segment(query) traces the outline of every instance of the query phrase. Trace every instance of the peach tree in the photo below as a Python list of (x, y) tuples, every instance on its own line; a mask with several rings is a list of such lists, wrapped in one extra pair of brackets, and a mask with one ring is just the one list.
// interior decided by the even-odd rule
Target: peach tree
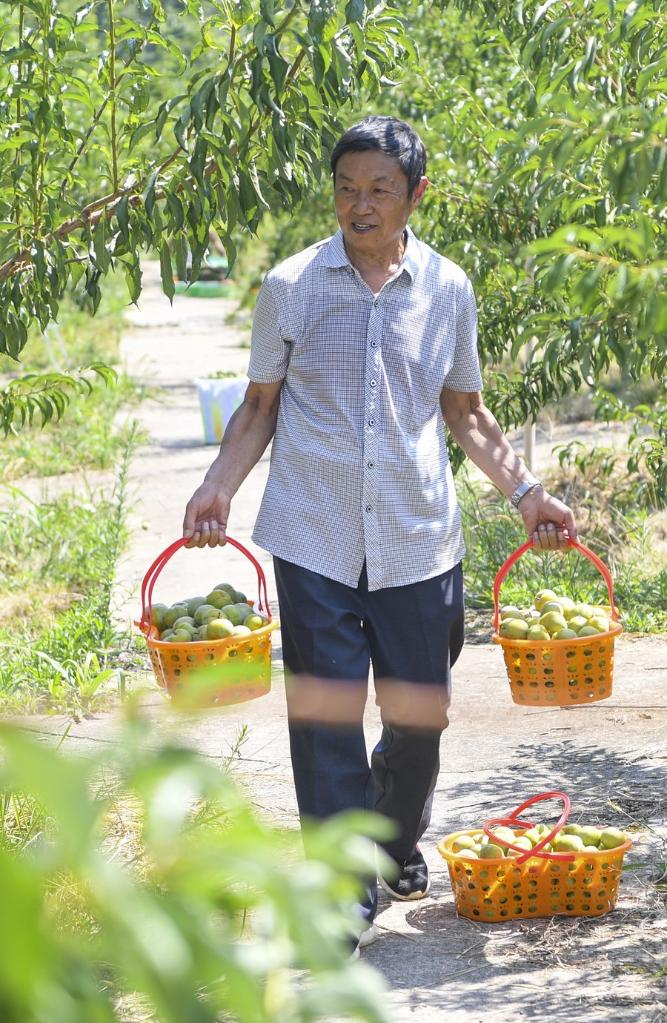
[[(141, 0), (90, 0), (82, 5), (64, 0), (6, 0), (0, 34), (0, 351), (5, 367), (16, 369), (31, 329), (43, 329), (58, 316), (59, 303), (67, 289), (85, 295), (95, 311), (109, 270), (123, 272), (131, 301), (136, 302), (141, 290), (141, 252), (159, 253), (164, 291), (172, 296), (175, 272), (196, 280), (214, 227), (233, 262), (236, 232), (254, 232), (266, 210), (290, 209), (318, 182), (327, 153), (339, 129), (341, 111), (369, 91), (374, 92), (412, 48), (395, 13), (382, 2), (369, 8), (364, 0)], [(28, 420), (59, 418), (73, 390), (91, 386), (90, 374), (14, 377), (0, 391), (0, 424), (6, 433)], [(109, 370), (96, 364), (91, 370), (108, 377)]]

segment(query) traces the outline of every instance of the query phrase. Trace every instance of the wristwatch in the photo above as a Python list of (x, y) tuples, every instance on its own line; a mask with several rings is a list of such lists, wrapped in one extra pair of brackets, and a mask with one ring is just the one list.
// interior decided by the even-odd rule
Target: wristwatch
[(518, 509), (519, 503), (524, 496), (535, 488), (542, 486), (541, 481), (534, 479), (525, 480), (519, 484), (513, 493), (510, 498), (510, 503), (514, 509)]

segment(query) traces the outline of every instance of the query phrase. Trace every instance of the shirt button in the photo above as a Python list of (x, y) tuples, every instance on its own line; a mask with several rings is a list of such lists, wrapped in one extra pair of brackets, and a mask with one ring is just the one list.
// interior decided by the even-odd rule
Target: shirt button
[(370, 418), (368, 421), (368, 425), (371, 427), (373, 427), (375, 426), (375, 422), (374, 418)]
[(367, 464), (368, 468), (372, 469), (372, 467), (373, 469), (375, 464), (373, 461), (369, 461)]
[(372, 511), (372, 507), (371, 505), (367, 505), (365, 510), (366, 510), (367, 513), (369, 513)]
[(370, 345), (372, 348), (376, 348), (377, 347), (377, 343), (376, 341), (372, 341), (371, 340)]
[(370, 385), (371, 387), (375, 387), (376, 385), (376, 381), (375, 379), (371, 379), (370, 381)]

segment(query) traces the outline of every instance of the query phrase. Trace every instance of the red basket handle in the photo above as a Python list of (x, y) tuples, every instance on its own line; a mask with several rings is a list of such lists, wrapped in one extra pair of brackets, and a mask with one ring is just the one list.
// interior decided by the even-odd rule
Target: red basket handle
[(518, 856), (514, 858), (516, 863), (521, 864), (531, 857), (535, 857), (564, 862), (572, 862), (575, 858), (575, 854), (544, 851), (544, 847), (561, 831), (568, 819), (572, 803), (566, 793), (559, 791), (549, 791), (529, 798), (513, 810), (508, 816), (490, 819), (483, 823), (483, 831), (491, 838), (496, 837), (491, 828), (499, 825), (529, 829), (535, 826), (532, 822), (522, 820), (519, 815), (524, 810), (535, 803), (556, 798), (563, 800), (563, 810), (558, 821), (554, 826), (551, 832), (547, 833), (531, 850), (526, 850), (502, 839), (503, 845), (517, 852)]
[[(141, 618), (138, 624), (142, 631), (146, 631), (150, 627), (152, 603), (152, 596), (155, 583), (167, 563), (174, 554), (188, 543), (188, 538), (182, 537), (173, 542), (158, 555), (145, 574), (141, 587)], [(226, 542), (237, 549), (248, 558), (256, 569), (258, 581), (258, 610), (265, 612), (269, 623), (271, 619), (265, 575), (261, 565), (250, 551), (237, 541), (227, 535)]]
[[(498, 633), (499, 617), (499, 594), (502, 583), (511, 568), (534, 544), (533, 540), (529, 539), (509, 556), (499, 570), (495, 578), (493, 586), (494, 608), (494, 631)], [(568, 546), (575, 548), (592, 562), (602, 575), (607, 587), (612, 618), (618, 622), (619, 615), (614, 603), (614, 592), (613, 581), (609, 570), (602, 560), (591, 550), (568, 536), (566, 540)]]

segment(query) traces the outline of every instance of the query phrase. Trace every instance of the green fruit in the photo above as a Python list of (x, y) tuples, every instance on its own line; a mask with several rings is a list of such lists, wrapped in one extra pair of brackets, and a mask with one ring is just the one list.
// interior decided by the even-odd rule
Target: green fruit
[(563, 613), (567, 619), (567, 612), (572, 610), (575, 606), (575, 602), (570, 597), (564, 596), (558, 596), (557, 598), (563, 609)]
[(554, 634), (553, 638), (559, 640), (565, 640), (570, 639), (577, 638), (578, 634), (574, 629), (565, 627)]
[(546, 628), (539, 624), (529, 626), (526, 638), (532, 641), (544, 641), (550, 639), (550, 635)]
[(245, 617), (236, 604), (228, 604), (221, 609), (224, 616), (234, 625), (241, 625)]
[(587, 619), (580, 615), (572, 615), (568, 620), (568, 627), (572, 629), (577, 632), (582, 628), (587, 625)]
[(228, 593), (225, 591), (215, 589), (207, 595), (206, 600), (207, 603), (219, 609), (229, 603)]
[(230, 596), (230, 602), (233, 602), (233, 597), (235, 592), (235, 588), (230, 583), (224, 582), (215, 585), (214, 589), (218, 590), (222, 590), (228, 592)]
[(563, 614), (563, 609), (561, 604), (559, 600), (550, 600), (541, 605), (540, 610), (542, 615), (551, 612), (555, 612), (559, 614)]
[(552, 842), (553, 850), (557, 852), (577, 852), (581, 850), (584, 844), (579, 835), (569, 834), (559, 834)]
[(598, 629), (589, 625), (587, 625), (577, 631), (577, 637), (588, 637), (601, 634)]
[(597, 846), (600, 840), (602, 832), (599, 828), (592, 826), (583, 826), (579, 833), (585, 845), (593, 846)]
[(552, 634), (567, 627), (567, 622), (560, 612), (551, 611), (544, 614), (543, 613), (540, 619), (540, 624)]
[(164, 614), (167, 610), (167, 605), (162, 603), (158, 603), (151, 606), (151, 623), (157, 627), (160, 630), (165, 627), (164, 618)]
[(194, 621), (199, 625), (208, 624), (208, 622), (218, 617), (219, 617), (219, 609), (209, 604), (202, 604), (196, 610), (194, 616)]
[(523, 618), (524, 614), (516, 605), (505, 605), (500, 610), (501, 621), (508, 618)]
[(182, 616), (176, 620), (173, 627), (175, 630), (184, 626), (194, 629), (195, 627), (195, 622), (193, 618), (189, 616)]
[(580, 835), (582, 831), (582, 825), (575, 823), (569, 823), (564, 826), (560, 834), (573, 834)]
[(513, 842), (516, 836), (513, 830), (506, 826), (500, 826), (494, 830), (494, 841), (496, 845), (502, 846), (509, 842)]
[(613, 849), (623, 844), (627, 839), (627, 835), (619, 829), (615, 827), (609, 827), (602, 831), (598, 844), (599, 848), (606, 849)]
[(527, 635), (528, 627), (527, 623), (521, 619), (513, 618), (502, 622), (498, 633), (505, 638), (518, 639), (525, 639)]
[[(523, 850), (527, 851), (532, 849), (533, 845), (530, 839), (525, 836), (520, 836), (515, 838), (514, 845)], [(516, 856), (521, 854), (517, 851), (511, 849), (507, 851), (509, 856)]]
[(232, 635), (238, 636), (241, 635), (251, 635), (251, 630), (244, 625), (240, 624), (233, 627)]
[(234, 593), (234, 601), (237, 603), (247, 603), (247, 598), (245, 594), (241, 591), (235, 590)]
[(590, 619), (588, 624), (592, 627), (596, 628), (599, 633), (609, 632), (609, 619), (600, 617), (595, 617)]
[(583, 603), (576, 604), (574, 609), (577, 615), (583, 616), (587, 621), (593, 614), (593, 609), (590, 605)]
[(478, 854), (474, 849), (470, 848), (466, 848), (455, 851), (455, 855), (462, 858), (474, 859), (478, 859)]
[(503, 848), (490, 842), (489, 843), (481, 847), (479, 854), (479, 858), (484, 859), (504, 858)]
[(264, 627), (267, 623), (267, 619), (260, 615), (256, 614), (250, 614), (245, 620), (243, 624), (253, 631)]
[(531, 846), (535, 845), (543, 839), (545, 832), (539, 830), (539, 826), (537, 826), (527, 831), (526, 831), (522, 837), (527, 839), (531, 842)]
[(160, 635), (160, 641), (168, 641), (173, 634), (174, 630), (172, 629), (165, 629)]
[(541, 610), (543, 604), (555, 599), (556, 595), (554, 591), (549, 589), (543, 589), (538, 591), (534, 599), (534, 605), (537, 610)]
[(209, 622), (207, 626), (207, 640), (217, 640), (226, 638), (232, 635), (235, 628), (230, 621), (225, 618), (218, 618)]
[(188, 614), (189, 616), (194, 617), (194, 614), (198, 607), (206, 603), (206, 598), (201, 596), (197, 596), (187, 600)]
[(190, 632), (185, 630), (176, 630), (170, 638), (169, 637), (169, 642), (180, 643), (187, 643), (191, 641), (192, 637)]
[(177, 619), (188, 614), (187, 606), (183, 603), (179, 603), (167, 608), (163, 613), (163, 624), (167, 627), (171, 628)]
[(584, 845), (583, 850), (581, 851), (588, 852), (595, 852), (599, 854), (600, 850), (597, 845)]
[(452, 850), (457, 851), (463, 849), (474, 849), (476, 842), (470, 835), (461, 835), (452, 842)]

